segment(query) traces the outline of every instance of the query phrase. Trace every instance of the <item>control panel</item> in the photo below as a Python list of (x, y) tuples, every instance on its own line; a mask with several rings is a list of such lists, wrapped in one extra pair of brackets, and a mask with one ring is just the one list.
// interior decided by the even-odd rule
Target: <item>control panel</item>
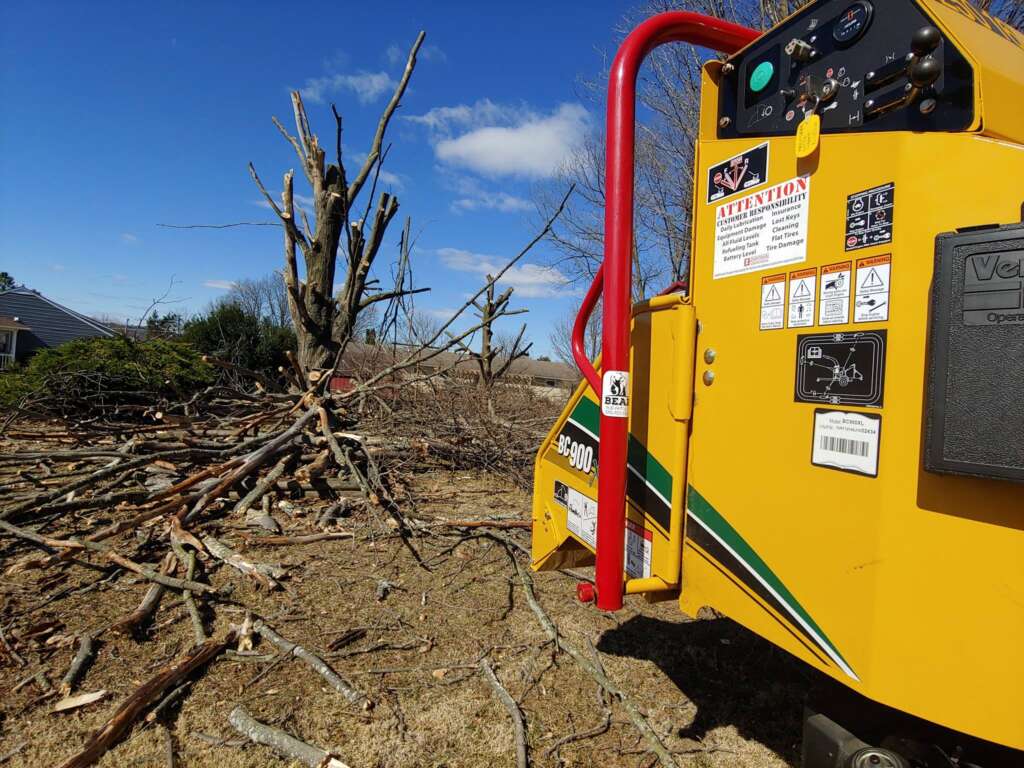
[(954, 131), (967, 129), (973, 121), (973, 73), (969, 62), (912, 0), (824, 0), (810, 5), (723, 65), (719, 109), (719, 138), (794, 134), (800, 122), (813, 112), (820, 116), (822, 133), (874, 131)]

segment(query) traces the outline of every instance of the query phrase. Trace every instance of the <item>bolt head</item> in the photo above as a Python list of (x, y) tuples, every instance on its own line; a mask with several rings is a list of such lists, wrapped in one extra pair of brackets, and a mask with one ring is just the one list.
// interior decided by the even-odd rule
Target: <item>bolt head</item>
[(727, 115), (719, 120), (719, 128), (726, 128), (731, 124), (731, 120)]
[(711, 348), (707, 348), (704, 353), (704, 361), (708, 364), (712, 364), (715, 360), (717, 355), (715, 350)]
[(703, 374), (703, 383), (707, 386), (711, 386), (715, 380), (715, 376), (714, 372), (709, 370)]

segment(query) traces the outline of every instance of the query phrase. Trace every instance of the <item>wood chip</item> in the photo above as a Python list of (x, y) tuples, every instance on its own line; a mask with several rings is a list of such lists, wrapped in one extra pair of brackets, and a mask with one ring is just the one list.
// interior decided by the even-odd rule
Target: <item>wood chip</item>
[(55, 713), (73, 710), (93, 703), (102, 699), (109, 693), (105, 690), (100, 690), (89, 693), (84, 693), (66, 697), (57, 702), (54, 706), (53, 711)]

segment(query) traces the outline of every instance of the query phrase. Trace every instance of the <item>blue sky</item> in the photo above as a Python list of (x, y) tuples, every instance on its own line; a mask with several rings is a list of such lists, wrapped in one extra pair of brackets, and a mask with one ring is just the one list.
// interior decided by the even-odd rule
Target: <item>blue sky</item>
[[(417, 241), (413, 264), (418, 284), (434, 288), (417, 306), (436, 313), (460, 304), (486, 271), (518, 251), (537, 229), (530, 193), (602, 118), (580, 95), (579, 76), (594, 77), (615, 41), (612, 29), (627, 6), (609, 3), (334, 3), (283, 11), (280, 2), (202, 3), (6, 3), (0, 13), (0, 179), (0, 270), (81, 312), (137, 318), (173, 279), (177, 311), (195, 312), (220, 295), (231, 280), (267, 274), (281, 265), (280, 230), (268, 227), (186, 231), (160, 228), (156, 225), (271, 220), (245, 168), (252, 160), (270, 190), (279, 191), (281, 174), (297, 161), (270, 121), (273, 114), (291, 126), (289, 87), (303, 88), (313, 127), (326, 145), (333, 144), (332, 100), (344, 115), (346, 153), (366, 152), (376, 121), (419, 28), (428, 34), (412, 84), (389, 134), (388, 184), (401, 200), (400, 218), (411, 214)], [(578, 290), (561, 284), (551, 247), (544, 244), (511, 277), (538, 355), (548, 350), (548, 324), (578, 302)], [(394, 250), (401, 223), (394, 225), (384, 248)]]

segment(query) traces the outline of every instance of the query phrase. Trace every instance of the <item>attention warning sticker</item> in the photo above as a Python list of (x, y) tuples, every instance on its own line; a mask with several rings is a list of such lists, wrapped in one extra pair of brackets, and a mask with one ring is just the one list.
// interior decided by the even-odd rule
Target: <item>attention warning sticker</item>
[(816, 267), (790, 273), (789, 280), (789, 302), (788, 327), (792, 328), (813, 326), (815, 322), (815, 308), (817, 272)]
[(861, 323), (887, 321), (889, 317), (889, 306), (892, 271), (891, 267), (892, 259), (891, 254), (857, 260), (855, 307), (854, 312), (854, 322)]
[(810, 176), (802, 176), (721, 205), (716, 210), (714, 269), (714, 278), (718, 279), (805, 261), (807, 252), (807, 232), (810, 191)]
[(760, 330), (776, 330), (784, 328), (786, 278), (786, 273), (761, 278)]
[(846, 261), (839, 263), (822, 267), (820, 294), (820, 309), (819, 324), (824, 325), (845, 324), (849, 322), (852, 278), (852, 262)]

